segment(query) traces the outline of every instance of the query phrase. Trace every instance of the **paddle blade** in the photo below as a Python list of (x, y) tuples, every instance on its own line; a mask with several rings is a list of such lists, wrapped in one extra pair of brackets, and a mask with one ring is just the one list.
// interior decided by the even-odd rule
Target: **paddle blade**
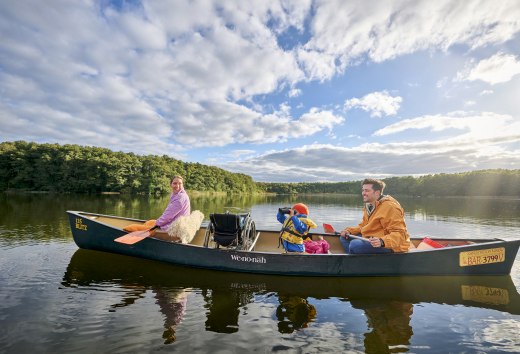
[(325, 233), (335, 233), (335, 231), (333, 227), (329, 224), (323, 223), (323, 226)]
[(114, 241), (125, 244), (131, 245), (136, 243), (144, 239), (145, 238), (150, 236), (151, 232), (150, 230), (146, 230), (142, 231), (135, 231), (122, 236), (118, 238), (114, 239)]

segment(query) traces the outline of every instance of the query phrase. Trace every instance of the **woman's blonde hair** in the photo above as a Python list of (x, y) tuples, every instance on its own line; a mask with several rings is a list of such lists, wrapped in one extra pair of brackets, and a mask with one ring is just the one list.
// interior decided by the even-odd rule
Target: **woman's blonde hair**
[(179, 179), (183, 184), (184, 180), (183, 177), (179, 175), (175, 175), (171, 178), (170, 182), (171, 184), (174, 180), (175, 179)]

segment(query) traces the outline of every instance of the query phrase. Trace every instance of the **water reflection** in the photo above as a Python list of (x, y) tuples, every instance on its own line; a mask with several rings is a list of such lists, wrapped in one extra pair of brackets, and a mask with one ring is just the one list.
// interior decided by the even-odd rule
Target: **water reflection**
[(280, 333), (292, 333), (296, 330), (308, 327), (309, 323), (315, 319), (317, 314), (316, 308), (305, 298), (288, 294), (280, 293), (278, 294), (279, 305), (276, 310), (276, 316), (278, 320), (278, 329)]
[(371, 353), (401, 352), (408, 348), (413, 332), (410, 322), (413, 311), (413, 304), (408, 302), (396, 301), (383, 301), (372, 299), (351, 300), (351, 304), (354, 308), (363, 309), (367, 320), (369, 332), (365, 333), (364, 343), (366, 352)]
[[(517, 198), (482, 198), (474, 197), (442, 198), (420, 198), (400, 197), (399, 200), (406, 212), (418, 217), (429, 218), (433, 217), (454, 218), (470, 218), (476, 220), (480, 220), (491, 225), (495, 224), (507, 226), (519, 226), (515, 216), (520, 214), (520, 200)], [(503, 225), (505, 221), (509, 225)]]
[(245, 289), (240, 289), (216, 287), (211, 289), (206, 288), (201, 291), (206, 304), (205, 305), (207, 318), (205, 325), (206, 330), (219, 333), (231, 333), (238, 332), (239, 328), (238, 322), (239, 320), (239, 309), (251, 302), (253, 298), (252, 292)]
[(104, 289), (110, 286), (127, 289), (121, 296), (120, 301), (112, 306), (114, 308), (131, 305), (148, 291), (152, 291), (161, 312), (164, 316), (164, 343), (175, 342), (177, 329), (186, 311), (186, 292), (194, 289), (203, 295), (206, 319), (205, 330), (220, 333), (234, 333), (239, 331), (240, 311), (248, 304), (255, 302), (255, 296), (269, 294), (277, 295), (278, 304), (274, 313), (278, 322), (279, 333), (291, 333), (310, 326), (320, 318), (318, 311), (310, 302), (308, 298), (321, 299), (335, 298), (365, 312), (368, 330), (365, 334), (365, 350), (378, 352), (395, 351), (408, 346), (413, 332), (411, 322), (414, 304), (433, 303), (487, 308), (520, 315), (520, 297), (510, 276), (466, 277), (417, 277), (336, 279), (271, 276), (220, 272), (185, 268), (118, 255), (81, 249), (74, 252), (63, 278), (62, 284), (67, 287), (86, 287), (90, 289), (103, 285)]
[[(114, 312), (119, 308), (123, 308), (134, 304), (139, 299), (143, 298), (149, 289), (154, 295), (155, 302), (159, 307), (160, 312), (164, 315), (164, 331), (162, 335), (165, 344), (169, 344), (175, 342), (176, 338), (176, 327), (182, 322), (187, 306), (188, 291), (183, 288), (172, 288), (153, 285), (149, 286), (128, 283), (124, 280), (121, 280), (119, 286), (125, 291), (119, 302), (111, 305), (109, 311)], [(74, 272), (70, 274), (65, 273), (63, 284), (69, 286), (73, 285), (74, 281), (70, 282), (66, 281), (72, 276), (76, 281), (80, 273)], [(88, 285), (99, 284), (93, 279)], [(87, 285), (82, 282), (84, 286)]]
[(167, 289), (157, 288), (152, 290), (155, 295), (156, 302), (159, 306), (161, 312), (165, 317), (163, 337), (165, 344), (173, 343), (176, 339), (176, 327), (182, 322), (186, 309), (188, 292), (184, 289)]

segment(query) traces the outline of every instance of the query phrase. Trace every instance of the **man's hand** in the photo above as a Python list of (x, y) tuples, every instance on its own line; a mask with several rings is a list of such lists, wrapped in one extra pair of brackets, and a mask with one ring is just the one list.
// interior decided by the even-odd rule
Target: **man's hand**
[(342, 230), (340, 233), (340, 237), (344, 237), (344, 238), (348, 239), (349, 232), (345, 230)]
[(381, 239), (376, 237), (369, 237), (369, 240), (372, 246), (372, 247), (376, 248), (383, 247), (383, 244)]

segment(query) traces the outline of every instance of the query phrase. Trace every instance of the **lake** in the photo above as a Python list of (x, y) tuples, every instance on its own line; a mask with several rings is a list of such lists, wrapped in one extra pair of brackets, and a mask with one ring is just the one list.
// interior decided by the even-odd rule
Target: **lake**
[[(155, 218), (161, 214), (168, 201), (168, 196), (156, 198), (109, 195), (0, 194), (0, 353), (109, 353), (158, 352), (234, 353), (251, 352), (309, 353), (318, 352), (378, 353), (393, 352), (428, 353), (499, 353), (520, 351), (520, 256), (517, 257), (510, 276), (465, 277), (413, 277), (336, 279), (253, 275), (191, 269), (118, 255), (78, 249), (72, 239), (65, 210), (76, 210), (146, 219)], [(464, 198), (411, 198), (397, 197), (405, 209), (408, 228), (412, 236), (519, 239), (520, 235), (520, 199)], [(276, 216), (277, 208), (303, 202), (309, 206), (311, 218), (320, 226), (325, 222), (339, 229), (357, 224), (361, 218), (361, 197), (341, 195), (311, 196), (193, 196), (191, 198), (192, 209), (202, 210), (207, 220), (210, 212), (250, 210), (258, 229), (280, 229)]]

